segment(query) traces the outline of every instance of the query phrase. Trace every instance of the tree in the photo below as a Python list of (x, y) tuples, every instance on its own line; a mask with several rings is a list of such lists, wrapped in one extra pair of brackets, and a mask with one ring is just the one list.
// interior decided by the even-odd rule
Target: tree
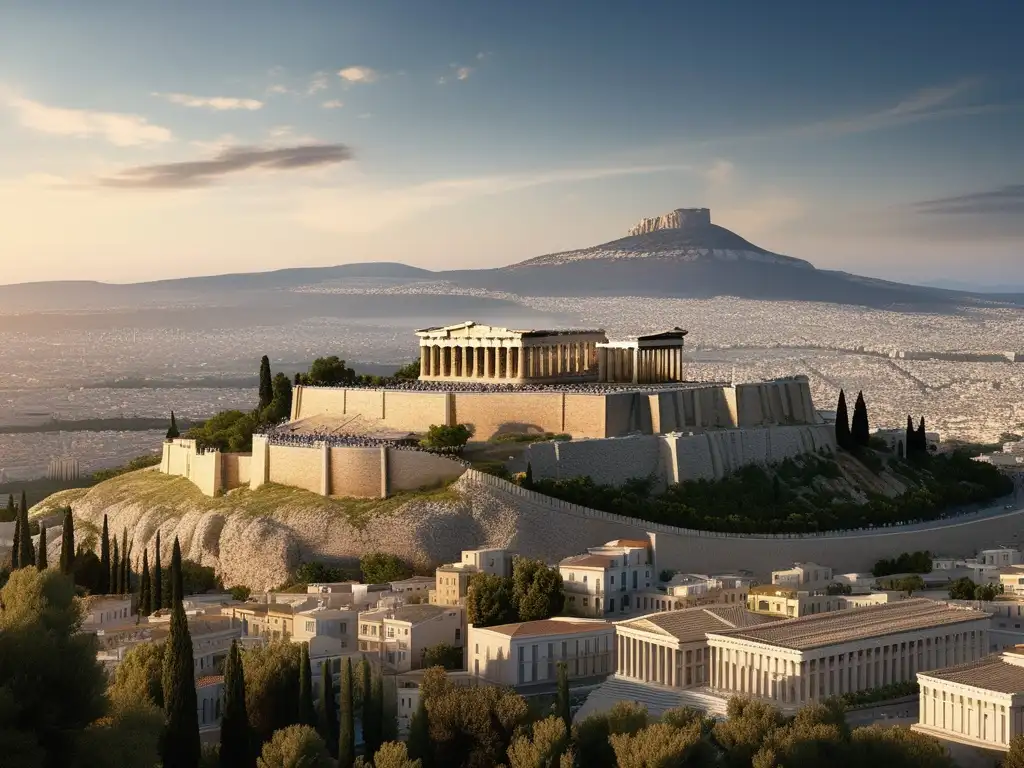
[(108, 516), (104, 514), (100, 543), (100, 563), (102, 571), (100, 577), (97, 587), (97, 591), (101, 594), (109, 594), (111, 589), (110, 580), (111, 565), (110, 546), (108, 523)]
[(339, 736), (338, 731), (338, 719), (334, 691), (333, 677), (329, 660), (325, 659), (321, 665), (321, 682), (320, 697), (318, 703), (318, 731), (325, 742), (332, 757), (336, 757)]
[(151, 587), (153, 592), (152, 603), (152, 610), (154, 612), (166, 606), (163, 595), (162, 586), (163, 577), (161, 563), (161, 553), (160, 532), (158, 528), (156, 533), (154, 563), (154, 566)]
[[(547, 567), (542, 561), (534, 561), (527, 566), (527, 558), (516, 557), (513, 566), (513, 596), (516, 603), (519, 621), (531, 621), (549, 618), (561, 612), (565, 602), (562, 577), (556, 569)], [(520, 579), (520, 572), (525, 570), (525, 574)]]
[(312, 675), (308, 643), (302, 643), (299, 666), (299, 723), (312, 726), (316, 725), (316, 713), (314, 707), (312, 688)]
[(908, 414), (904, 444), (904, 455), (908, 457), (915, 453), (917, 448), (916, 439), (916, 433), (914, 429), (912, 416)]
[(591, 715), (575, 725), (573, 729), (573, 742), (576, 750), (577, 764), (583, 766), (615, 766), (616, 758), (609, 737), (615, 734), (630, 734), (638, 732), (648, 725), (648, 716), (646, 707), (631, 701), (618, 701), (608, 712)]
[(258, 426), (258, 414), (236, 410), (229, 410), (218, 413), (202, 424), (191, 428), (186, 432), (185, 437), (196, 440), (200, 448), (213, 449), (225, 452), (250, 452), (252, 447), (252, 437)]
[(851, 435), (853, 446), (860, 448), (867, 447), (870, 439), (870, 433), (868, 415), (862, 392), (859, 392), (855, 403), (853, 415), (851, 423)]
[[(210, 566), (204, 566), (190, 559), (184, 559), (182, 563), (182, 580), (183, 596), (205, 593), (219, 586), (219, 581), (214, 568)], [(163, 593), (169, 595), (170, 591), (169, 575), (165, 572), (164, 576)]]
[(556, 714), (561, 718), (565, 725), (566, 729), (571, 729), (572, 724), (570, 694), (569, 690), (568, 669), (566, 662), (562, 661), (557, 663), (557, 687)]
[(377, 552), (364, 554), (360, 560), (360, 567), (363, 577), (363, 582), (369, 584), (381, 584), (408, 578), (412, 575), (412, 570), (402, 559), (394, 555)]
[(262, 753), (256, 762), (257, 768), (331, 768), (332, 762), (327, 752), (325, 743), (312, 727), (305, 725), (293, 725), (274, 732), (272, 739), (263, 746)]
[(121, 663), (117, 666), (110, 689), (110, 695), (123, 697), (127, 700), (141, 701), (163, 709), (163, 698), (162, 675), (166, 643), (139, 643), (129, 649)]
[(677, 728), (665, 723), (654, 723), (633, 734), (613, 734), (609, 738), (619, 768), (646, 768), (650, 766), (701, 766), (711, 764), (714, 756), (711, 746), (703, 737), (699, 722), (684, 728)]
[(20, 553), (21, 549), (20, 542), (22, 537), (20, 511), (16, 514), (15, 525), (12, 544), (11, 559), (12, 571), (21, 567), (20, 560)]
[(850, 764), (857, 766), (884, 766), (888, 768), (955, 768), (956, 764), (949, 755), (946, 746), (934, 738), (898, 726), (886, 727), (873, 725), (855, 729), (850, 737)]
[(353, 697), (353, 671), (350, 657), (346, 657), (343, 662), (341, 676), (340, 705), (339, 739), (338, 746), (338, 768), (352, 768), (355, 760), (354, 702)]
[(373, 676), (371, 691), (371, 720), (373, 727), (368, 733), (364, 728), (364, 741), (368, 753), (376, 754), (384, 742), (384, 730), (385, 707), (383, 677), (381, 673)]
[(13, 494), (9, 494), (8, 497), (6, 509), (2, 512), (0, 512), (0, 522), (16, 522), (17, 518), (17, 509), (15, 505)]
[(262, 412), (270, 405), (273, 399), (273, 385), (269, 360), (268, 356), (264, 355), (261, 359), (259, 371), (258, 404), (258, 411)]
[(532, 489), (534, 484), (533, 472), (532, 468), (532, 464), (528, 461), (526, 470), (524, 475), (523, 482), (523, 487), (528, 489)]
[(835, 429), (836, 442), (839, 447), (845, 449), (849, 449), (852, 445), (851, 431), (847, 406), (844, 391), (841, 389), (839, 394), (837, 406)]
[(48, 567), (47, 556), (48, 558), (47, 547), (46, 529), (45, 524), (41, 524), (40, 529), (39, 547), (36, 562), (37, 569), (40, 571), (45, 571)]
[(356, 378), (354, 369), (346, 367), (345, 361), (336, 356), (332, 356), (324, 358), (317, 358), (311, 365), (307, 375), (303, 379), (303, 383), (313, 386), (337, 386), (355, 382)]
[(246, 704), (250, 725), (256, 745), (262, 744), (270, 740), (274, 732), (299, 722), (299, 688), (301, 649), (299, 645), (285, 641), (276, 641), (265, 646), (246, 650), (242, 657), (246, 686)]
[(977, 586), (970, 577), (962, 577), (950, 583), (948, 591), (950, 599), (959, 600), (973, 600)]
[(109, 694), (109, 707), (106, 716), (90, 724), (82, 733), (78, 744), (76, 765), (94, 768), (152, 768), (160, 763), (160, 743), (163, 730), (163, 713), (152, 704)]
[(419, 378), (421, 371), (421, 365), (418, 360), (414, 360), (396, 370), (392, 377), (396, 379), (407, 380), (416, 380)]
[(906, 592), (908, 596), (912, 595), (915, 591), (920, 591), (924, 589), (926, 585), (923, 579), (918, 574), (900, 579), (897, 583), (897, 588), (902, 591)]
[(27, 505), (24, 500), (24, 490), (22, 493), (22, 503), (19, 513), (20, 534), (18, 544), (19, 548), (18, 555), (18, 566), (23, 568), (35, 565), (35, 551), (33, 546), (30, 527), (29, 525)]
[(378, 744), (379, 740), (375, 743), (370, 740), (374, 737), (375, 725), (374, 721), (375, 713), (372, 698), (372, 671), (369, 661), (364, 658), (359, 664), (356, 671), (356, 677), (354, 685), (354, 700), (359, 702), (360, 710), (361, 730), (367, 754), (372, 754), (376, 750), (370, 748), (370, 744)]
[(110, 594), (118, 594), (120, 591), (120, 585), (119, 581), (120, 575), (120, 560), (118, 539), (114, 537), (110, 564), (109, 591)]
[[(552, 716), (533, 724), (531, 734), (522, 733), (514, 737), (507, 750), (509, 768), (558, 768), (568, 746), (568, 730), (564, 722), (558, 717)], [(572, 766), (571, 758), (565, 762)]]
[(74, 523), (71, 506), (65, 508), (63, 521), (60, 560), (60, 571), (66, 575), (71, 575), (73, 569), (75, 550), (75, 544)]
[(164, 768), (197, 768), (200, 757), (200, 748), (196, 690), (195, 686), (193, 650), (188, 624), (182, 603), (181, 576), (181, 553), (180, 544), (176, 536), (173, 546), (171, 568), (171, 580), (172, 586), (170, 627), (163, 661), (162, 682), (166, 728), (162, 752)]
[(246, 708), (246, 692), (244, 671), (237, 642), (232, 641), (224, 672), (224, 702), (221, 724), (219, 760), (220, 768), (249, 768), (252, 764), (252, 748), (248, 714)]
[(102, 594), (99, 587), (101, 580), (102, 568), (99, 559), (92, 550), (85, 550), (79, 545), (73, 561), (72, 574), (74, 584), (78, 586), (92, 594)]
[(516, 621), (518, 616), (513, 597), (512, 580), (495, 574), (477, 573), (471, 577), (467, 592), (466, 603), (467, 621), (475, 626), (484, 627), (505, 624)]
[(925, 426), (925, 420), (923, 416), (920, 419), (918, 427), (916, 431), (916, 446), (919, 451), (923, 453), (927, 453), (927, 436)]
[(384, 742), (373, 755), (373, 768), (422, 768), (421, 760), (414, 760), (410, 759), (406, 743), (394, 741)]
[(170, 414), (170, 422), (165, 436), (167, 440), (173, 440), (180, 437), (180, 432), (176, 422), (176, 418), (173, 409)]
[(994, 600), (996, 596), (1002, 592), (1002, 584), (987, 584), (983, 585), (978, 585), (975, 590), (974, 599), (981, 601), (990, 601)]
[(444, 642), (423, 648), (422, 654), (422, 668), (427, 668), (438, 666), (450, 671), (463, 669), (463, 649)]
[(152, 595), (151, 584), (148, 561), (148, 550), (144, 548), (143, 553), (139, 583), (139, 594), (138, 611), (141, 616), (148, 616), (153, 612), (152, 605)]
[(277, 423), (290, 417), (293, 396), (291, 382), (285, 374), (279, 373), (274, 376), (272, 384), (272, 401), (261, 412), (261, 421), (265, 423)]
[(416, 710), (410, 723), (407, 740), (408, 754), (422, 764), (423, 768), (432, 768), (432, 746), (430, 740), (430, 727), (429, 718), (426, 707), (426, 696), (420, 695)]
[(1024, 735), (1018, 734), (1012, 738), (1009, 745), (1009, 749), (1001, 764), (1002, 768), (1024, 768)]
[(118, 593), (122, 595), (128, 594), (131, 590), (130, 579), (130, 556), (131, 558), (130, 545), (128, 538), (127, 527), (123, 527), (120, 568), (118, 576), (119, 584)]
[(462, 449), (473, 434), (473, 429), (464, 423), (455, 425), (431, 425), (426, 435), (420, 442), (421, 447), (431, 449)]

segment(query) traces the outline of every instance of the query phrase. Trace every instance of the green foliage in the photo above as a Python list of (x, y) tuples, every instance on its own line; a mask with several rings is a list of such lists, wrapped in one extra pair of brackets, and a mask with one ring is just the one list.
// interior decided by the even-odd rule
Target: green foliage
[(176, 418), (173, 409), (170, 414), (170, 419), (168, 429), (165, 436), (166, 440), (172, 440), (180, 437), (180, 432), (176, 422)]
[(826, 595), (848, 595), (852, 594), (852, 586), (848, 584), (836, 583), (831, 583), (826, 588)]
[(330, 758), (323, 740), (312, 727), (305, 725), (292, 725), (274, 733), (272, 739), (263, 746), (262, 752), (256, 763), (257, 768), (331, 768), (333, 762)]
[(473, 435), (473, 429), (464, 423), (454, 425), (430, 425), (426, 435), (420, 442), (421, 446), (428, 449), (462, 449)]
[(156, 535), (154, 549), (154, 560), (153, 575), (151, 581), (151, 587), (153, 591), (152, 608), (154, 612), (168, 605), (169, 593), (165, 593), (163, 589), (163, 573), (161, 563), (161, 536), (158, 528)]
[(1009, 745), (1009, 749), (1002, 762), (1001, 768), (1024, 768), (1024, 734), (1018, 734), (1012, 738)]
[(83, 732), (77, 765), (93, 768), (151, 768), (160, 762), (160, 742), (163, 731), (163, 713), (150, 703), (110, 696), (110, 706), (108, 715), (94, 722)]
[(973, 600), (977, 586), (973, 580), (968, 577), (961, 577), (950, 583), (948, 591), (950, 599), (963, 600)]
[(565, 754), (568, 747), (568, 733), (567, 726), (561, 718), (552, 716), (534, 723), (529, 734), (522, 732), (515, 736), (507, 750), (509, 768), (559, 768), (563, 755), (567, 758), (566, 762), (571, 765), (571, 755)]
[(112, 697), (122, 698), (126, 700), (144, 702), (158, 708), (163, 708), (162, 674), (166, 643), (140, 643), (129, 649), (121, 663), (117, 667), (109, 692)]
[(232, 641), (224, 672), (224, 695), (220, 737), (219, 764), (221, 768), (248, 768), (252, 763), (253, 752), (249, 722), (246, 706), (246, 689), (244, 671), (240, 652), (236, 641)]
[(949, 755), (944, 744), (928, 736), (897, 726), (887, 727), (874, 725), (853, 731), (850, 741), (849, 764), (853, 766), (883, 766), (887, 768), (956, 768), (956, 764)]
[(62, 537), (60, 561), (60, 571), (66, 575), (70, 575), (73, 569), (75, 550), (75, 545), (74, 522), (71, 507), (67, 506), (64, 511), (62, 530)]
[(316, 714), (313, 701), (312, 680), (312, 674), (309, 653), (309, 643), (301, 643), (301, 652), (299, 666), (299, 701), (298, 722), (305, 725), (316, 726)]
[(42, 571), (48, 568), (47, 556), (48, 557), (47, 549), (46, 528), (41, 526), (39, 537), (39, 547), (36, 559), (36, 569)]
[(196, 440), (198, 447), (202, 449), (215, 449), (224, 452), (252, 452), (252, 437), (257, 427), (257, 419), (253, 414), (235, 410), (229, 410), (217, 414), (202, 424), (191, 428), (186, 432), (185, 437)]
[(170, 627), (163, 660), (162, 681), (166, 727), (162, 748), (163, 768), (195, 768), (199, 761), (201, 752), (198, 728), (198, 707), (194, 676), (193, 648), (187, 621), (181, 600), (183, 595), (181, 589), (181, 552), (179, 542), (175, 537), (171, 568), (173, 586)]
[(244, 602), (248, 600), (251, 595), (251, 589), (245, 585), (237, 585), (232, 587), (231, 587), (229, 591), (233, 600)]
[(914, 592), (923, 590), (926, 586), (924, 580), (919, 576), (914, 575), (896, 579), (888, 579), (877, 582), (881, 588), (888, 590), (905, 591), (909, 596)]
[(148, 616), (153, 612), (152, 603), (152, 592), (151, 581), (148, 563), (148, 550), (144, 548), (139, 585), (138, 611), (141, 616)]
[(836, 415), (835, 430), (836, 444), (841, 448), (849, 450), (853, 444), (851, 433), (847, 403), (846, 404), (845, 393), (841, 388), (838, 398)]
[(110, 577), (111, 565), (110, 544), (108, 524), (108, 516), (104, 514), (100, 544), (100, 566), (102, 570), (99, 581), (97, 585), (97, 591), (101, 594), (109, 594), (111, 590)]
[(912, 553), (903, 552), (894, 559), (884, 559), (877, 561), (872, 570), (872, 575), (880, 577), (900, 573), (930, 573), (932, 569), (932, 554), (928, 551), (916, 551)]
[(320, 694), (317, 711), (317, 730), (327, 745), (330, 756), (336, 757), (339, 734), (337, 730), (339, 726), (333, 680), (330, 662), (324, 661), (321, 666)]
[(288, 583), (282, 586), (278, 591), (290, 591), (297, 589), (304, 592), (308, 584), (342, 582), (353, 578), (358, 579), (359, 574), (345, 569), (333, 567), (319, 561), (299, 563)]
[(557, 685), (556, 714), (563, 722), (567, 729), (571, 729), (572, 724), (570, 694), (568, 676), (568, 668), (566, 662), (560, 660), (557, 664)]
[(393, 375), (393, 378), (403, 380), (417, 380), (420, 375), (420, 361), (413, 361), (397, 369)]
[(301, 650), (298, 644), (279, 640), (262, 647), (249, 648), (241, 655), (245, 682), (246, 708), (252, 733), (257, 745), (268, 742), (275, 731), (299, 722), (299, 674), (301, 658)]
[(855, 404), (853, 416), (851, 422), (851, 436), (853, 444), (855, 448), (867, 448), (870, 440), (870, 431), (868, 415), (865, 401), (863, 396), (863, 392), (859, 392)]
[(410, 759), (406, 743), (394, 741), (389, 741), (382, 744), (378, 750), (373, 754), (373, 768), (422, 768), (421, 760), (414, 760)]
[(654, 723), (633, 734), (615, 734), (610, 736), (609, 741), (616, 757), (618, 768), (647, 768), (651, 766), (692, 766), (696, 768), (712, 764), (714, 752), (701, 730), (700, 723), (694, 723), (684, 728), (678, 728), (665, 723)]
[(447, 670), (458, 670), (463, 668), (463, 649), (442, 642), (422, 649), (422, 668), (427, 668), (439, 666)]
[(407, 741), (408, 747), (408, 755), (423, 764), (424, 768), (430, 768), (432, 764), (432, 748), (429, 731), (430, 727), (429, 718), (426, 707), (426, 697), (421, 695), (418, 702), (416, 711), (411, 719)]
[(260, 409), (260, 422), (267, 424), (277, 423), (290, 418), (293, 397), (291, 380), (284, 374), (278, 373), (272, 381), (272, 395), (269, 403)]
[(516, 621), (518, 616), (514, 600), (511, 580), (494, 574), (478, 573), (471, 577), (467, 590), (466, 603), (467, 621), (475, 626), (484, 627), (506, 624)]
[(541, 560), (532, 560), (517, 556), (513, 562), (513, 596), (516, 606), (519, 621), (531, 621), (549, 618), (561, 612), (565, 601), (562, 578), (557, 569), (547, 567)]
[(353, 670), (350, 656), (343, 659), (341, 675), (339, 722), (338, 761), (338, 768), (352, 768), (355, 761), (354, 692)]
[(646, 708), (637, 703), (629, 701), (619, 701), (607, 712), (592, 715), (575, 724), (572, 735), (578, 766), (615, 766), (616, 756), (609, 737), (618, 734), (634, 734), (648, 726), (648, 716)]
[(530, 443), (546, 441), (570, 441), (572, 438), (570, 434), (564, 433), (542, 432), (543, 433), (529, 432), (507, 432), (495, 434), (487, 442), (502, 444), (503, 443)]
[(360, 560), (360, 567), (363, 583), (370, 584), (380, 584), (409, 578), (412, 574), (412, 569), (400, 558), (394, 555), (377, 552), (364, 554)]
[(93, 594), (103, 594), (100, 584), (103, 572), (100, 560), (93, 551), (83, 551), (80, 547), (74, 558), (72, 575), (75, 585)]
[(313, 386), (339, 386), (356, 382), (356, 376), (353, 369), (346, 367), (345, 362), (336, 355), (324, 358), (318, 358), (313, 361), (307, 374), (302, 377), (302, 383)]
[(259, 371), (258, 402), (258, 411), (262, 412), (270, 405), (273, 398), (273, 387), (271, 370), (268, 356), (264, 355), (261, 359)]
[(0, 511), (0, 522), (15, 522), (17, 518), (17, 508), (12, 494), (9, 493), (6, 508)]
[[(201, 565), (192, 560), (187, 559), (182, 561), (181, 573), (183, 592), (183, 597), (188, 595), (203, 594), (213, 590), (222, 588), (222, 584), (213, 567)], [(162, 593), (171, 595), (169, 572), (164, 572), (163, 576)]]
[(17, 566), (22, 568), (34, 566), (36, 555), (31, 538), (32, 534), (29, 525), (27, 505), (23, 503), (19, 510), (18, 527), (19, 531), (18, 546), (18, 555)]
[(77, 633), (81, 622), (81, 606), (75, 598), (72, 582), (55, 570), (40, 572), (32, 568), (24, 568), (13, 572), (0, 593), (0, 706), (0, 739), (4, 747), (0, 763), (12, 766), (62, 766), (75, 764), (80, 747), (83, 729), (106, 713), (107, 702), (104, 696), (105, 674), (96, 659), (96, 636)]
[(383, 742), (383, 710), (384, 706), (383, 695), (383, 678), (378, 674), (371, 677), (369, 663), (365, 661), (361, 688), (362, 694), (362, 732), (365, 750), (366, 754), (375, 754)]
[(138, 457), (119, 467), (105, 469), (94, 472), (91, 478), (93, 483), (99, 483), (132, 472), (158, 465), (161, 461), (161, 455), (150, 454)]
[(913, 681), (907, 681), (893, 683), (868, 690), (845, 694), (837, 698), (846, 709), (860, 707), (890, 700), (918, 695), (919, 689), (918, 684)]

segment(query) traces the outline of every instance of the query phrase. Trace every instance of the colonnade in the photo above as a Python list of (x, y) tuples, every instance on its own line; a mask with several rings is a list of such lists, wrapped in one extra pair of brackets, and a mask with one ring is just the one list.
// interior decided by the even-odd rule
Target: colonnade
[(554, 344), (491, 345), (487, 344), (425, 344), (420, 347), (420, 378), (463, 380), (518, 380), (572, 378), (592, 376), (596, 365), (597, 347), (594, 341), (567, 341)]
[(1012, 738), (1024, 731), (1024, 711), (1019, 705), (1014, 706), (1014, 695), (999, 691), (990, 691), (929, 677), (922, 679), (919, 696), (919, 722), (925, 731), (948, 738), (958, 736), (968, 740), (987, 742), (994, 747), (1008, 747)]
[(758, 697), (797, 707), (833, 696), (876, 688), (898, 682), (914, 681), (917, 673), (974, 660), (986, 655), (985, 631), (978, 629), (923, 636), (882, 645), (872, 640), (827, 647), (806, 652), (771, 646), (735, 642), (722, 638), (710, 638), (710, 687), (719, 691)]
[(619, 632), (616, 637), (617, 647), (617, 674), (628, 678), (672, 687), (685, 688), (703, 685), (707, 682), (705, 664), (707, 648), (699, 643), (693, 648), (679, 649)]
[(683, 346), (677, 345), (656, 347), (652, 346), (640, 346), (636, 343), (619, 343), (598, 344), (598, 378), (600, 382), (649, 384), (684, 380)]

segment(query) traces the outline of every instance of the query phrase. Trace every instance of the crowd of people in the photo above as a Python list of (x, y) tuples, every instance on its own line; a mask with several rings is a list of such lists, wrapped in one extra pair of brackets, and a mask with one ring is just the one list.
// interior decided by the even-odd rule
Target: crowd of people
[(324, 446), (333, 447), (386, 447), (399, 450), (422, 451), (441, 454), (468, 467), (470, 463), (462, 459), (454, 449), (423, 449), (414, 436), (402, 439), (353, 434), (337, 433), (324, 426), (316, 427), (307, 432), (292, 432), (280, 425), (269, 429), (265, 434), (271, 445), (298, 447), (317, 448)]
[(513, 392), (564, 392), (578, 394), (612, 394), (635, 388), (647, 390), (693, 386), (699, 382), (671, 382), (660, 384), (643, 384), (587, 382), (545, 383), (523, 383), (489, 382), (474, 380), (429, 381), (417, 380), (393, 379), (381, 384), (364, 383), (340, 384), (339, 387), (422, 392), (463, 392), (468, 393), (485, 392), (490, 393)]

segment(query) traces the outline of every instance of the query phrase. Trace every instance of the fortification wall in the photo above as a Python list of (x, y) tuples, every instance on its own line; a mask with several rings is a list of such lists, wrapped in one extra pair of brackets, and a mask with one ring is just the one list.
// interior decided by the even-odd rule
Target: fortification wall
[(303, 489), (316, 493), (321, 493), (323, 478), (323, 453), (322, 448), (274, 445), (272, 443), (269, 447), (269, 482)]
[(224, 490), (228, 490), (244, 486), (249, 486), (251, 482), (251, 458), (250, 454), (227, 453), (221, 454), (221, 485)]
[(188, 477), (206, 496), (215, 496), (221, 489), (221, 454), (217, 452), (209, 452), (195, 455), (191, 457), (191, 471)]
[(564, 394), (560, 392), (459, 392), (451, 395), (453, 402), (452, 415), (453, 423), (462, 423), (474, 426), (476, 440), (485, 440), (496, 434), (535, 431), (563, 432)]
[(253, 438), (253, 450), (250, 465), (250, 488), (254, 489), (258, 488), (269, 481), (269, 444), (267, 438), (256, 434)]
[(390, 426), (415, 432), (426, 432), (431, 425), (443, 425), (449, 422), (449, 402), (450, 396), (446, 393), (425, 393), (386, 391), (384, 395), (383, 420)]
[(562, 426), (557, 432), (563, 432), (575, 436), (587, 436), (594, 437), (606, 435), (606, 412), (605, 397), (601, 395), (577, 394), (567, 393), (563, 395), (564, 401), (564, 414)]
[(525, 460), (529, 461), (535, 478), (563, 479), (590, 475), (596, 482), (619, 485), (632, 478), (653, 476), (662, 485), (700, 479), (720, 479), (749, 464), (766, 465), (809, 453), (835, 450), (833, 431), (827, 424), (721, 430), (687, 434), (641, 435), (613, 438), (536, 443), (526, 447)]
[(460, 463), (444, 457), (421, 451), (389, 450), (387, 456), (387, 474), (388, 492), (410, 491), (437, 486), (456, 479), (466, 471), (466, 467)]
[(330, 449), (328, 495), (368, 498), (382, 497), (382, 452), (388, 449), (381, 447), (334, 447)]

